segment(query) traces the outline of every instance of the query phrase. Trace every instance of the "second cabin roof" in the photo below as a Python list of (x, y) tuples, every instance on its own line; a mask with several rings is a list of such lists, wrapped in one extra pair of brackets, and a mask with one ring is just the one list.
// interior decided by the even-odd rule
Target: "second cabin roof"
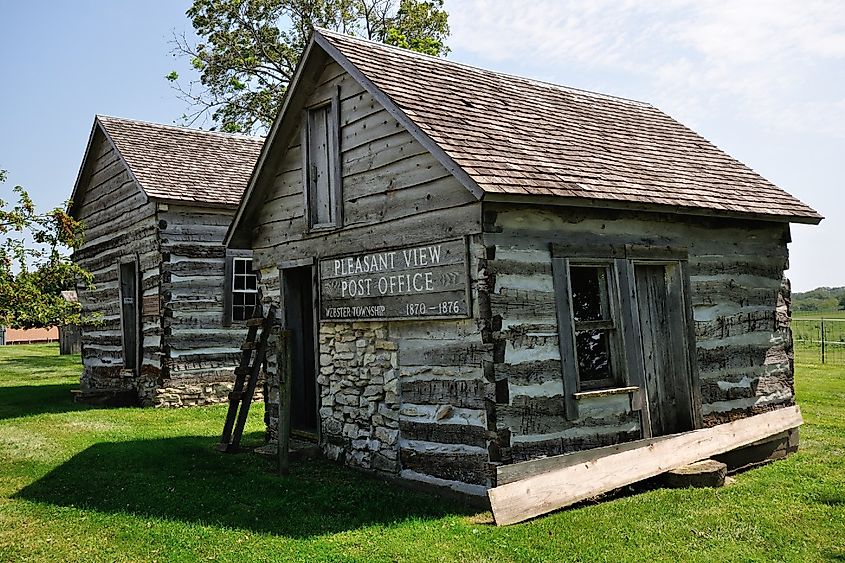
[(208, 205), (236, 206), (239, 202), (262, 147), (264, 138), (214, 132), (107, 116), (98, 115), (96, 119), (146, 194), (153, 199)]
[(528, 202), (541, 196), (595, 206), (621, 204), (667, 207), (683, 212), (736, 216), (744, 215), (773, 220), (819, 223), (821, 215), (674, 119), (647, 103), (583, 91), (485, 70), (328, 31), (316, 30), (313, 39), (369, 90), (378, 89), (418, 130), (417, 136), (426, 136), (465, 173), (483, 199), (523, 196)]

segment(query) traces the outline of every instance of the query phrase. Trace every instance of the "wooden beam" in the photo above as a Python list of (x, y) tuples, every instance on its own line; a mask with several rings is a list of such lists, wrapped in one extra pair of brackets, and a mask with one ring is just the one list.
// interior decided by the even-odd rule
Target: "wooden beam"
[(801, 425), (803, 421), (798, 406), (793, 406), (764, 413), (729, 423), (669, 436), (639, 441), (640, 447), (606, 455), (598, 455), (590, 460), (566, 466), (487, 490), (496, 525), (504, 525), (517, 523), (654, 476), (697, 461), (747, 445)]
[(277, 432), (278, 454), (278, 470), (280, 474), (288, 474), (289, 470), (290, 415), (292, 388), (293, 365), (292, 358), (292, 332), (288, 330), (281, 330), (277, 338), (277, 348), (276, 352), (277, 364), (277, 370), (279, 381), (279, 403)]

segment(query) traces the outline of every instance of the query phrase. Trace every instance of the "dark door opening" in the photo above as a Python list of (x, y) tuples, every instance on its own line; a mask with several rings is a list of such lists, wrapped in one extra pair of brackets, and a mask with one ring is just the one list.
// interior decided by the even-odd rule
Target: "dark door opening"
[(139, 342), (138, 337), (139, 330), (138, 315), (139, 298), (138, 291), (137, 266), (135, 261), (120, 264), (119, 269), (120, 298), (121, 302), (122, 334), (124, 369), (137, 371)]
[(291, 406), (291, 430), (306, 437), (314, 438), (318, 437), (318, 398), (316, 376), (315, 303), (313, 288), (314, 271), (312, 266), (283, 269), (283, 301), (285, 327), (292, 332), (293, 360), (293, 372)]
[(681, 280), (678, 265), (667, 265), (635, 264), (637, 301), (645, 372), (644, 376), (648, 413), (648, 421), (653, 437), (686, 431), (694, 428), (691, 406), (691, 375), (689, 367), (684, 305)]

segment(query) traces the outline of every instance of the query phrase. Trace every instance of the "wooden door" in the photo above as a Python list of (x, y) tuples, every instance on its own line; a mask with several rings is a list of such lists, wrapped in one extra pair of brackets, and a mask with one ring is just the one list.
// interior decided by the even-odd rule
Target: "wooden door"
[(647, 405), (648, 420), (642, 423), (650, 423), (652, 436), (665, 435), (694, 429), (691, 409), (691, 373), (688, 357), (687, 334), (681, 282), (678, 265), (660, 265), (636, 264), (635, 269), (637, 303), (642, 340), (645, 394)]
[(316, 345), (315, 304), (313, 286), (314, 267), (309, 266), (283, 269), (284, 287), (284, 319), (286, 328), (292, 332), (293, 360), (293, 374), (291, 398), (291, 429), (301, 435), (316, 438), (319, 430), (318, 417), (318, 398), (316, 376)]
[(138, 317), (139, 298), (137, 272), (137, 263), (133, 261), (119, 264), (119, 274), (121, 309), (124, 369), (131, 370), (137, 370), (138, 364), (138, 354), (139, 346), (138, 335), (139, 329)]

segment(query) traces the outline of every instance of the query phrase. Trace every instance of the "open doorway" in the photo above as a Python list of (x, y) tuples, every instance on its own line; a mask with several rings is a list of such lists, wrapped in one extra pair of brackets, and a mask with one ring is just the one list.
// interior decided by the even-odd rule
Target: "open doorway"
[(291, 402), (291, 432), (301, 437), (316, 440), (319, 434), (317, 371), (317, 342), (316, 307), (314, 286), (315, 270), (313, 266), (304, 266), (282, 269), (282, 303), (285, 328), (291, 331), (293, 351), (293, 372)]
[(119, 266), (119, 275), (122, 340), (124, 369), (138, 372), (140, 343), (139, 334), (140, 330), (139, 321), (139, 310), (140, 300), (139, 293), (138, 266), (136, 260), (121, 262)]

